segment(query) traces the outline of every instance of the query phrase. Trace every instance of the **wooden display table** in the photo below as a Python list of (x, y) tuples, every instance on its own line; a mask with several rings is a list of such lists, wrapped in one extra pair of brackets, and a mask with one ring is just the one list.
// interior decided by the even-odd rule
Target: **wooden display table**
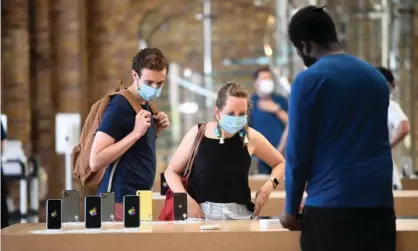
[[(394, 191), (395, 203), (395, 210), (397, 216), (418, 216), (418, 191)], [(262, 210), (260, 216), (279, 216), (283, 210), (284, 206), (285, 198), (285, 192), (282, 191), (272, 192), (268, 201)], [(165, 203), (165, 197), (158, 194), (155, 194), (153, 198), (153, 219), (158, 221), (158, 217)], [(255, 197), (255, 193), (253, 191), (252, 195), (253, 199)]]
[[(265, 183), (269, 177), (270, 176), (264, 175), (253, 175), (249, 177), (249, 184), (251, 191), (258, 191)], [(402, 183), (404, 191), (405, 190), (418, 190), (418, 179), (402, 179)], [(159, 193), (160, 193), (160, 181), (159, 179), (155, 180), (153, 191)], [(276, 190), (279, 191), (283, 191), (284, 189), (284, 181), (281, 181), (279, 185)]]
[[(121, 223), (105, 224), (98, 230), (85, 230), (83, 224), (66, 226), (59, 232), (46, 232), (44, 223), (16, 224), (2, 230), (2, 250), (9, 251), (20, 251), (24, 250), (39, 251), (112, 251), (116, 250), (125, 251), (149, 250), (156, 251), (210, 251), (214, 250), (221, 251), (252, 251), (256, 250), (273, 251), (281, 250), (292, 251), (300, 251), (299, 242), (300, 232), (284, 230), (280, 225), (276, 220), (268, 227), (264, 227), (261, 221), (234, 221), (192, 222), (181, 223), (165, 222), (143, 223), (139, 229), (125, 230)], [(397, 220), (397, 251), (411, 251), (418, 247), (418, 220)], [(218, 224), (221, 230), (199, 230), (202, 224)]]
[(402, 180), (403, 189), (406, 190), (418, 190), (418, 179), (402, 179), (401, 182)]

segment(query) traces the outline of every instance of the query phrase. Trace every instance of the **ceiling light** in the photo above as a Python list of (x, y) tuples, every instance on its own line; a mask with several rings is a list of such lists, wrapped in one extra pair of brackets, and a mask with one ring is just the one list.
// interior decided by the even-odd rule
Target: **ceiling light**
[(195, 113), (197, 112), (199, 108), (197, 103), (193, 102), (186, 102), (184, 103), (183, 103), (178, 106), (178, 110), (180, 113), (191, 114)]

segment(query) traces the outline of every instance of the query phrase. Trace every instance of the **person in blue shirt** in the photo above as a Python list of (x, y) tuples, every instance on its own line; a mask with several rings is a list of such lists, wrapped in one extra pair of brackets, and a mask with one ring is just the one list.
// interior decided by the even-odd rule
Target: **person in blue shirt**
[[(301, 245), (303, 251), (364, 251), (369, 250), (396, 251), (396, 222), (392, 189), (392, 160), (387, 125), (389, 98), (389, 88), (385, 79), (375, 67), (351, 55), (344, 53), (337, 38), (337, 32), (332, 18), (321, 7), (308, 6), (299, 10), (291, 19), (288, 29), (290, 39), (304, 63), (308, 68), (297, 75), (292, 86), (289, 105), (288, 139), (286, 149), (286, 160), (285, 183), (286, 199), (285, 210), (281, 217), (282, 226), (291, 230), (301, 229)], [(299, 219), (299, 208), (306, 185), (307, 197), (302, 214)]]
[[(112, 97), (104, 113), (93, 143), (90, 158), (90, 166), (93, 171), (103, 168), (107, 168), (98, 190), (98, 194), (108, 191), (108, 186), (110, 181), (111, 191), (115, 193), (115, 220), (122, 220), (122, 203), (124, 195), (135, 195), (137, 190), (151, 190), (154, 181), (156, 170), (156, 137), (159, 132), (168, 128), (169, 122), (167, 115), (162, 112), (155, 114), (151, 114), (149, 102), (160, 95), (165, 82), (168, 68), (167, 60), (159, 49), (153, 48), (147, 48), (140, 51), (133, 59), (132, 72), (132, 84), (128, 89), (141, 105), (143, 109), (137, 114), (123, 95), (116, 95)], [(112, 172), (115, 161), (120, 158), (113, 174)]]
[[(266, 67), (264, 67), (257, 70), (254, 74), (254, 86), (257, 92), (251, 96), (252, 108), (250, 115), (250, 126), (262, 134), (274, 147), (279, 148), (279, 143), (281, 142), (283, 131), (286, 126), (288, 117), (287, 113), (288, 101), (285, 97), (274, 93), (274, 84), (270, 69)], [(261, 160), (258, 160), (258, 174), (271, 174), (272, 169), (268, 164)]]

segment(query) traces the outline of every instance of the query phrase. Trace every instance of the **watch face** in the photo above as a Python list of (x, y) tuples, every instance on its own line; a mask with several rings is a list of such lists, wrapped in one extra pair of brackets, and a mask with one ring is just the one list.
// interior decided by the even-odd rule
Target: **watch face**
[(278, 184), (279, 186), (279, 182), (277, 178), (274, 178), (273, 181), (277, 187)]

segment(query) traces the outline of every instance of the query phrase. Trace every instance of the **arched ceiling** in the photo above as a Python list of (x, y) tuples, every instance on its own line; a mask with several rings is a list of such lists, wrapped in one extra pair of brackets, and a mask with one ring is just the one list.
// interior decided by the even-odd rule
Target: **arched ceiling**
[[(224, 59), (238, 59), (264, 57), (263, 40), (268, 16), (273, 13), (273, 1), (259, 0), (259, 5), (255, 4), (256, 0), (212, 0), (212, 60), (215, 81), (223, 83), (227, 81), (251, 82), (251, 73), (259, 66), (255, 65), (234, 65), (228, 66), (223, 64)], [(203, 72), (203, 23), (202, 19), (203, 11), (203, 1), (187, 0), (173, 0), (167, 1), (163, 0), (144, 16), (140, 26), (140, 38), (147, 41), (148, 46), (161, 48), (170, 60), (198, 72)]]

